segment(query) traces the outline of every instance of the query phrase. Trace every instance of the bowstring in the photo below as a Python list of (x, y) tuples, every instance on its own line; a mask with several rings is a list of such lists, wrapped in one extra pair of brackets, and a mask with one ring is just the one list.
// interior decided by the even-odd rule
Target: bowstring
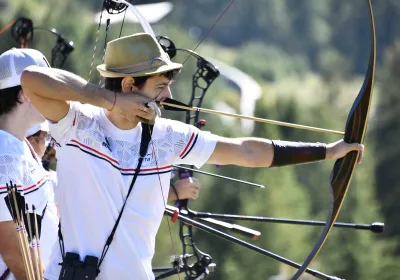
[[(164, 207), (166, 207), (167, 203), (164, 192), (163, 187), (161, 180), (160, 174), (158, 173), (159, 169), (157, 157), (154, 145), (154, 141), (150, 138), (150, 142), (152, 150), (152, 155), (155, 161), (159, 183), (159, 184), (161, 191), (163, 202)], [(177, 256), (176, 251), (176, 250), (173, 239), (172, 234), (170, 222), (167, 215), (165, 218), (167, 221), (168, 228), (169, 232), (169, 234), (172, 246), (173, 255)], [(178, 265), (177, 268), (178, 274), (177, 272), (178, 278), (179, 280), (181, 279), (180, 276), (180, 268)], [(152, 133), (149, 128), (149, 132), (151, 138), (152, 137)], [(143, 125), (147, 125), (151, 126), (149, 124), (145, 124)]]
[(86, 81), (90, 82), (92, 72), (93, 68), (94, 61), (96, 54), (97, 45), (99, 37), (100, 29), (101, 29), (101, 25), (103, 14), (104, 2), (103, 2), (100, 14), (100, 17), (97, 31), (96, 36), (93, 52), (92, 57), (89, 73), (88, 78), (88, 80)]
[(8, 24), (3, 28), (0, 30), (0, 35), (13, 26), (16, 21), (17, 20), (14, 20)]
[[(126, 16), (126, 14), (128, 9), (129, 8), (125, 9), (123, 18), (120, 30), (119, 37), (120, 38), (122, 34), (124, 24)], [(128, 1), (129, 3), (131, 2), (129, 1)]]

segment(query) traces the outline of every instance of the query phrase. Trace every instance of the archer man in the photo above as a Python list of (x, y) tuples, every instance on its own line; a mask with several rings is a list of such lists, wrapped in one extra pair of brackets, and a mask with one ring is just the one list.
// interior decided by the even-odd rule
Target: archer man
[[(256, 138), (225, 138), (180, 122), (156, 116), (159, 109), (154, 103), (172, 97), (169, 85), (183, 65), (172, 62), (156, 40), (148, 34), (141, 33), (110, 41), (107, 46), (104, 63), (96, 67), (105, 81), (104, 88), (86, 81), (82, 78), (66, 71), (32, 66), (25, 69), (21, 78), (23, 90), (34, 105), (51, 122), (50, 133), (60, 146), (57, 151), (58, 195), (57, 199), (60, 210), (62, 244), (54, 246), (50, 262), (45, 273), (45, 279), (58, 280), (60, 274), (65, 275), (65, 270), (74, 258), (84, 262), (83, 267), (89, 271), (94, 267), (95, 279), (154, 279), (151, 263), (155, 247), (155, 237), (161, 222), (167, 200), (172, 164), (190, 164), (200, 168), (203, 164), (236, 165), (247, 167), (274, 167), (341, 158), (351, 151), (363, 152), (364, 147), (359, 143), (348, 144), (341, 140), (331, 144), (288, 142)], [(77, 273), (72, 279), (80, 279)]]

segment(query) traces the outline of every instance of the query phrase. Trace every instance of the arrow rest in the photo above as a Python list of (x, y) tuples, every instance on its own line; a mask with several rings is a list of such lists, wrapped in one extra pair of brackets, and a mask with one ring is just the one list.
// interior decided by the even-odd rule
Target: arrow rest
[(23, 45), (28, 42), (31, 42), (33, 39), (33, 34), (34, 36), (33, 29), (33, 21), (27, 18), (22, 17), (18, 19), (17, 19), (13, 25), (12, 27), (11, 34), (18, 44)]

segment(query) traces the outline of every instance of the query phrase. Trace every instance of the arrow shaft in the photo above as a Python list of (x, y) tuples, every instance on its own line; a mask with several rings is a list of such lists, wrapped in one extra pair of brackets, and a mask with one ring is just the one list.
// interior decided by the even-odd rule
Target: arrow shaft
[[(249, 243), (225, 233), (217, 230), (209, 226), (203, 224), (181, 215), (178, 215), (178, 219), (183, 222), (199, 229), (206, 232), (217, 236), (224, 239), (240, 245), (247, 248), (266, 256), (270, 257), (276, 260), (286, 264), (295, 268), (299, 268), (302, 266), (297, 263), (278, 255)], [(318, 271), (307, 268), (305, 272), (314, 276), (320, 279), (331, 280), (340, 280), (338, 278), (324, 274)], [(166, 208), (165, 212), (167, 215), (172, 217), (175, 213), (171, 210)]]
[(265, 186), (263, 185), (245, 181), (233, 178), (220, 175), (207, 172), (190, 168), (180, 166), (176, 165), (173, 165), (174, 167), (187, 170), (201, 174), (207, 175), (219, 178), (236, 182), (248, 185), (254, 186), (260, 188), (265, 188)]
[[(289, 219), (273, 218), (269, 217), (251, 216), (236, 215), (226, 214), (218, 214), (203, 212), (194, 212), (194, 218), (211, 218), (225, 220), (238, 220), (260, 222), (276, 223), (287, 224), (304, 225), (313, 226), (325, 226), (326, 222), (320, 221), (303, 220)], [(350, 228), (364, 230), (371, 230), (371, 224), (361, 224), (349, 223), (335, 222), (334, 227), (346, 228)]]
[(257, 240), (258, 238), (261, 234), (261, 232), (245, 227), (238, 225), (232, 224), (222, 221), (217, 220), (212, 218), (202, 218), (201, 220), (212, 224), (217, 225), (236, 232), (245, 236), (245, 237), (249, 237), (253, 239), (253, 240)]
[(344, 132), (334, 130), (319, 128), (315, 127), (284, 122), (273, 120), (254, 117), (231, 113), (214, 110), (196, 107), (191, 107), (175, 104), (164, 102), (160, 102), (160, 104), (185, 110), (194, 111), (212, 114), (217, 115), (226, 116), (243, 119), (249, 120), (276, 125), (289, 127), (306, 130), (317, 132), (328, 133), (335, 134), (343, 136)]

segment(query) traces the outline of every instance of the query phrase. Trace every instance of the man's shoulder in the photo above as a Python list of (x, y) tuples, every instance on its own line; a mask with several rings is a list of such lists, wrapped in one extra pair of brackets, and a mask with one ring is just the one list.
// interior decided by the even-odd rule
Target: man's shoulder
[[(26, 157), (22, 153), (18, 153), (11, 150), (10, 151), (4, 152), (0, 152), (0, 165), (19, 165), (24, 164), (25, 160), (26, 162)], [(2, 171), (0, 168), (0, 172)]]
[(9, 183), (20, 185), (24, 180), (24, 170), (27, 170), (26, 166), (27, 162), (22, 155), (19, 156), (15, 154), (0, 154), (0, 188), (7, 184), (11, 184)]
[(6, 153), (2, 152), (4, 153), (0, 153), (0, 185), (8, 184), (11, 181), (17, 184), (30, 185), (41, 178), (45, 173), (41, 166), (31, 155), (12, 153)]
[(50, 132), (52, 133), (60, 127), (68, 126), (77, 126), (80, 130), (84, 130), (88, 128), (90, 124), (99, 119), (101, 115), (101, 108), (94, 106), (90, 104), (84, 104), (79, 102), (70, 102), (70, 107), (69, 112), (65, 118), (59, 122), (50, 125)]
[(12, 155), (19, 156), (24, 150), (24, 143), (8, 132), (4, 130), (0, 130), (0, 155)]

